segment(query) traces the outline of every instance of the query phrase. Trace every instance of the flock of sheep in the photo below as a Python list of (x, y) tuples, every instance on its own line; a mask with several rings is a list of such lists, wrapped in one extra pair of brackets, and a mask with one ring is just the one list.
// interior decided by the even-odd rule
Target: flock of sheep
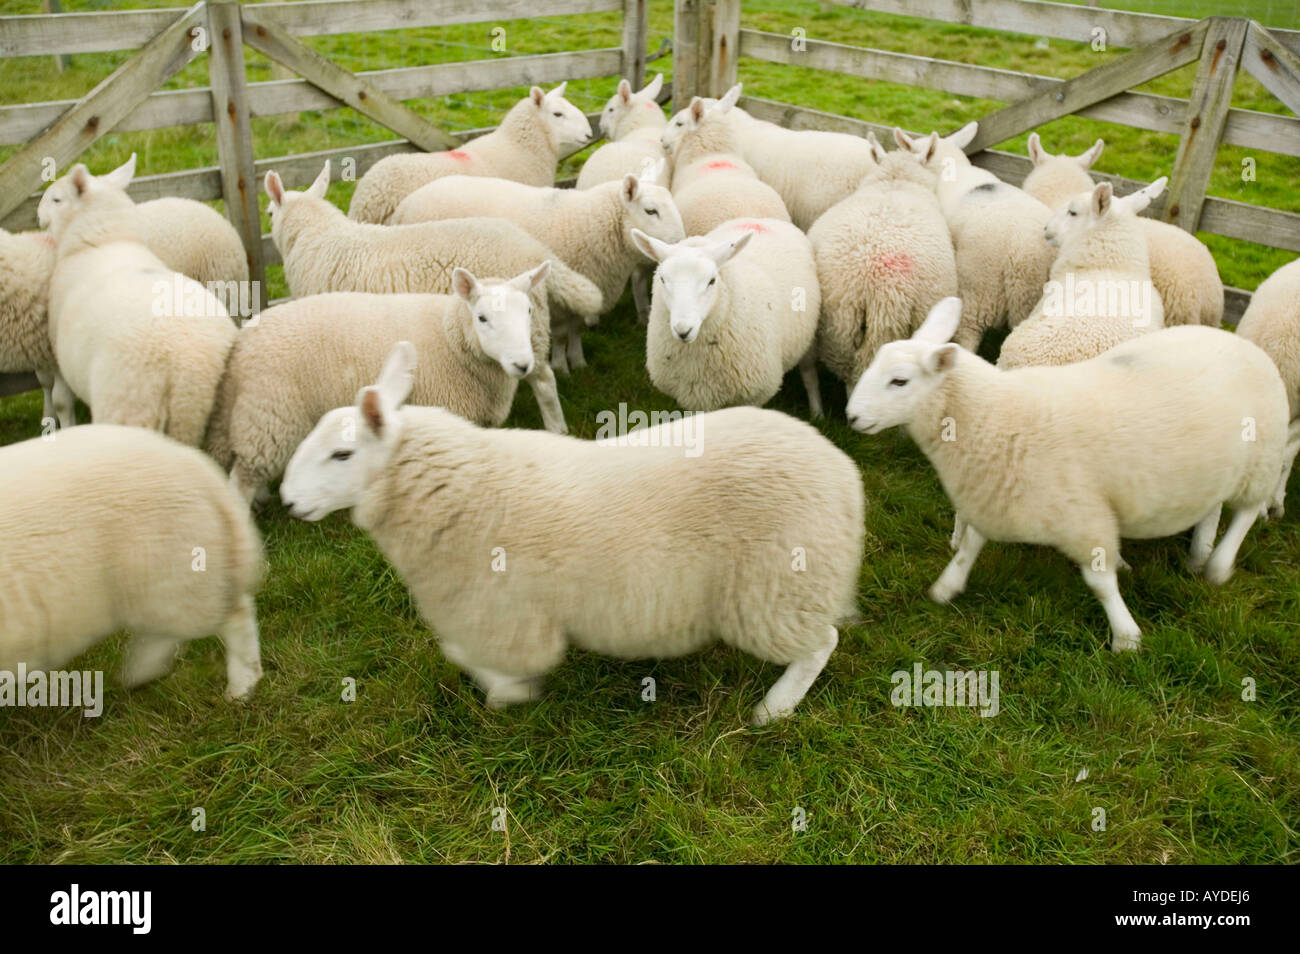
[[(119, 628), (132, 633), (122, 679), (131, 686), (166, 673), (181, 642), (218, 633), (226, 645), (229, 699), (247, 697), (262, 675), (254, 598), (264, 569), (251, 512), (277, 478), (290, 514), (309, 521), (346, 508), (403, 577), (447, 657), (483, 687), (490, 707), (534, 698), (570, 645), (622, 657), (678, 655), (720, 640), (787, 668), (752, 714), (756, 725), (790, 714), (822, 670), (857, 602), (865, 501), (859, 468), (809, 424), (761, 407), (797, 366), (813, 419), (822, 416), (818, 363), (846, 383), (848, 423), (867, 434), (902, 425), (930, 459), (956, 511), (952, 560), (929, 592), (940, 603), (959, 595), (986, 539), (1052, 545), (1076, 562), (1107, 613), (1114, 650), (1138, 648), (1141, 633), (1119, 593), (1120, 540), (1192, 532), (1190, 564), (1221, 584), (1254, 520), (1280, 514), (1300, 423), (1300, 261), (1262, 284), (1236, 335), (1220, 330), (1224, 292), (1212, 256), (1193, 235), (1139, 215), (1165, 181), (1123, 198), (1088, 175), (1102, 141), (1080, 156), (1050, 155), (1030, 136), (1031, 176), (1017, 189), (966, 159), (975, 123), (947, 137), (895, 134), (891, 152), (875, 138), (783, 129), (739, 109), (740, 86), (665, 117), (659, 77), (638, 93), (623, 80), (600, 116), (607, 143), (590, 155), (573, 190), (554, 187), (558, 159), (593, 139), (587, 118), (556, 89), (533, 88), (491, 133), (451, 152), (388, 156), (361, 177), (347, 215), (326, 200), (330, 164), (306, 191), (287, 191), (274, 171), (265, 177), (273, 234), (293, 298), (237, 326), (210, 283), (248, 281), (245, 254), (232, 227), (205, 205), (175, 198), (136, 204), (126, 194), (135, 162), (98, 177), (79, 164), (43, 194), (40, 233), (0, 234), (0, 371), (35, 371), (45, 390), (46, 434), (0, 451), (0, 670), (55, 668)], [(646, 334), (646, 365), (653, 385), (696, 416), (670, 420), (624, 442), (579, 441), (567, 433), (555, 375), (586, 364), (581, 339), (630, 284)], [(537, 398), (546, 431), (500, 430), (523, 380)], [(996, 367), (974, 353), (987, 329), (1009, 327)], [(95, 423), (75, 428), (75, 397), (90, 405)], [(704, 439), (701, 454), (683, 453), (688, 430)], [(1224, 503), (1234, 514), (1215, 545)]]

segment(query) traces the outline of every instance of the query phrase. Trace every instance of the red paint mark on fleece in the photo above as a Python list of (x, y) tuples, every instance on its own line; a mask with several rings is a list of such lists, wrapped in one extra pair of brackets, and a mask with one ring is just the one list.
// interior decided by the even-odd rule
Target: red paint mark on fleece
[(771, 231), (768, 227), (758, 222), (745, 222), (739, 223), (735, 226), (738, 230), (746, 231), (750, 231), (758, 233), (763, 233)]
[(914, 260), (908, 253), (899, 251), (887, 251), (875, 255), (868, 258), (865, 264), (868, 271), (878, 274), (902, 277), (911, 275), (915, 268)]
[(466, 162), (470, 161), (472, 158), (471, 154), (460, 150), (452, 150), (445, 152), (448, 156), (459, 161)]
[(738, 168), (735, 164), (725, 160), (715, 160), (705, 164), (703, 168), (711, 170), (728, 169), (734, 170)]

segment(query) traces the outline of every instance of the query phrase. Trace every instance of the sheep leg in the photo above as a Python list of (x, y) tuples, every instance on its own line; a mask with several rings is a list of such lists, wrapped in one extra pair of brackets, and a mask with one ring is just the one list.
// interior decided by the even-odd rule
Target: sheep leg
[(823, 417), (823, 409), (820, 392), (820, 385), (816, 361), (815, 344), (800, 361), (799, 368), (803, 383), (807, 393), (810, 410), (810, 418), (814, 420)]
[(564, 375), (569, 373), (569, 367), (567, 361), (567, 347), (568, 325), (567, 320), (557, 317), (552, 321), (551, 334), (551, 353), (550, 366), (554, 372)]
[(55, 371), (52, 392), (52, 404), (61, 428), (75, 427), (77, 423), (76, 414), (76, 399), (71, 389), (59, 373)]
[(939, 578), (928, 591), (929, 598), (936, 603), (946, 604), (965, 590), (971, 569), (976, 559), (986, 543), (986, 538), (970, 524), (966, 525), (956, 552)]
[(1095, 570), (1089, 565), (1083, 565), (1081, 569), (1085, 581), (1101, 603), (1106, 614), (1112, 630), (1111, 648), (1115, 653), (1140, 649), (1141, 631), (1131, 615), (1119, 591), (1116, 569)]
[(650, 309), (650, 279), (654, 271), (647, 267), (638, 266), (633, 272), (630, 281), (634, 303), (636, 308), (638, 324), (642, 326), (647, 326)]
[(512, 676), (481, 667), (466, 668), (471, 676), (485, 692), (485, 705), (490, 709), (499, 710), (513, 704), (535, 701), (542, 697), (542, 677), (538, 676), (524, 677)]
[(558, 395), (557, 385), (554, 372), (549, 365), (539, 364), (527, 379), (537, 401), (545, 429), (553, 433), (568, 434), (567, 427)]
[(1267, 509), (1267, 517), (1274, 519), (1279, 519), (1285, 514), (1284, 501), (1288, 483), (1297, 455), (1300, 451), (1300, 418), (1290, 424), (1284, 462), (1280, 479), (1272, 500)]
[(954, 527), (949, 541), (950, 549), (957, 550), (961, 544), (967, 525), (965, 520), (958, 512), (954, 518)]
[(1210, 556), (1205, 572), (1206, 579), (1211, 583), (1220, 584), (1226, 582), (1231, 575), (1237, 553), (1247, 533), (1260, 513), (1258, 507), (1243, 508), (1235, 510), (1223, 537)]
[(258, 480), (238, 458), (231, 470), (230, 483), (235, 492), (248, 506), (252, 507), (264, 504), (269, 497), (269, 491), (264, 482)]
[(828, 635), (825, 645), (802, 657), (791, 662), (770, 689), (762, 702), (757, 705), (752, 712), (750, 722), (751, 726), (760, 727), (791, 715), (823, 669), (838, 643), (838, 632), (834, 626), (827, 626)]
[(142, 635), (133, 636), (127, 646), (126, 655), (121, 674), (121, 681), (128, 688), (135, 687), (167, 675), (172, 669), (181, 641), (173, 638)]
[(1193, 570), (1201, 570), (1209, 560), (1217, 533), (1221, 515), (1222, 503), (1215, 506), (1202, 520), (1195, 525), (1192, 536), (1189, 558), (1189, 567)]
[(583, 329), (583, 322), (576, 315), (569, 318), (567, 349), (567, 361), (570, 371), (586, 367), (585, 357), (583, 351), (581, 334)]
[(259, 636), (254, 603), (251, 596), (245, 595), (241, 600), (236, 612), (227, 620), (220, 635), (226, 651), (227, 675), (227, 685), (223, 697), (228, 701), (242, 700), (248, 697), (263, 676), (260, 655)]
[(56, 374), (51, 371), (36, 370), (35, 374), (42, 389), (43, 393), (42, 426), (44, 427), (46, 421), (56, 422), (53, 400), (53, 390)]

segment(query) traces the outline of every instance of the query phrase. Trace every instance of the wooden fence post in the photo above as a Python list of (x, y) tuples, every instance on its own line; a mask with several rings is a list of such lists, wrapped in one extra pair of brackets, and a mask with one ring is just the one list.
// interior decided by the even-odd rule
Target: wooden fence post
[(694, 96), (719, 97), (736, 82), (739, 39), (741, 0), (675, 0), (675, 29), (673, 47), (673, 111), (684, 108)]
[(740, 26), (741, 0), (711, 0), (710, 54), (708, 75), (709, 79), (709, 90), (707, 95), (715, 98), (720, 97), (738, 81), (739, 34)]
[(1169, 193), (1164, 213), (1164, 219), (1192, 233), (1197, 231), (1207, 190), (1226, 124), (1237, 70), (1250, 21), (1245, 18), (1211, 17), (1202, 47), (1201, 56), (1189, 99), (1187, 114), (1170, 178)]
[(208, 3), (209, 55), (209, 72), (223, 196), (227, 215), (244, 244), (251, 279), (257, 292), (251, 296), (254, 313), (260, 311), (265, 283), (265, 274), (250, 115), (248, 102), (240, 7), (238, 2)]
[(641, 89), (644, 83), (646, 65), (648, 21), (647, 12), (648, 0), (624, 0), (622, 45), (623, 49), (623, 61), (622, 74), (628, 81), (634, 91)]

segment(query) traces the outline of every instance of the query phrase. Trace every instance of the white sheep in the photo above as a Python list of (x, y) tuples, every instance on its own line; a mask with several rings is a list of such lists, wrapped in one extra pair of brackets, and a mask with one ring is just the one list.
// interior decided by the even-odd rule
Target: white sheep
[(653, 384), (688, 410), (706, 411), (737, 404), (763, 405), (778, 392), (785, 373), (798, 365), (814, 419), (822, 415), (815, 346), (820, 303), (816, 266), (809, 240), (793, 224), (775, 219), (738, 219), (719, 226), (706, 236), (689, 238), (672, 246), (635, 231), (638, 248), (657, 264), (647, 338), (647, 367)]
[(0, 670), (13, 672), (20, 663), (34, 670), (57, 669), (104, 638), (123, 629), (131, 632), (122, 678), (129, 687), (166, 675), (182, 642), (218, 634), (225, 645), (227, 666), (226, 699), (245, 699), (262, 676), (254, 600), (264, 569), (259, 533), (216, 465), (204, 454), (144, 429), (92, 424), (0, 448), (0, 579)]
[(828, 209), (807, 232), (816, 260), (821, 300), (821, 319), (818, 330), (817, 357), (851, 388), (882, 344), (911, 335), (939, 299), (957, 294), (957, 273), (951, 237), (934, 192), (934, 173), (916, 163), (909, 153), (888, 154), (869, 133), (877, 161), (855, 193)]
[(445, 175), (466, 175), (504, 178), (539, 186), (553, 184), (559, 158), (586, 145), (593, 138), (587, 115), (563, 97), (566, 82), (547, 92), (536, 86), (508, 112), (496, 129), (455, 149), (432, 153), (402, 153), (382, 158), (359, 179), (347, 214), (356, 222), (381, 224), (387, 222), (401, 200), (419, 187)]
[(622, 658), (679, 656), (719, 640), (787, 668), (751, 715), (757, 725), (792, 714), (838, 643), (837, 625), (854, 614), (863, 538), (864, 493), (857, 465), (810, 426), (778, 412), (744, 408), (690, 416), (635, 432), (623, 441), (590, 442), (533, 431), (481, 429), (439, 408), (400, 407), (411, 387), (414, 350), (408, 344), (397, 347), (375, 385), (362, 391), (355, 406), (329, 411), (294, 454), (280, 493), (293, 516), (313, 521), (346, 507), (405, 581), (447, 658), (485, 689), (490, 708), (539, 697), (542, 678), (561, 662), (569, 645)]
[(1134, 210), (1144, 208), (1165, 184), (1162, 178), (1150, 190), (1115, 199), (1110, 183), (1104, 182), (1066, 202), (1049, 220), (1044, 232), (1049, 243), (1060, 248), (1043, 295), (1030, 316), (1014, 328), (1002, 344), (997, 366), (1008, 369), (1030, 365), (1057, 365), (1089, 359), (1132, 337), (1162, 328), (1164, 311), (1159, 293), (1151, 280), (1146, 239)]
[(599, 121), (602, 133), (610, 141), (593, 151), (582, 167), (576, 180), (576, 189), (588, 189), (608, 182), (617, 181), (630, 174), (643, 178), (661, 162), (665, 162), (665, 175), (657, 181), (671, 182), (671, 170), (666, 168), (667, 157), (660, 138), (668, 120), (656, 99), (662, 89), (663, 75), (658, 74), (641, 92), (633, 92), (627, 79), (620, 79), (617, 90), (604, 107)]
[(972, 165), (963, 150), (978, 130), (974, 122), (942, 140), (937, 134), (915, 139), (895, 129), (896, 142), (937, 174), (936, 193), (953, 239), (958, 276), (958, 291), (965, 304), (956, 342), (969, 350), (976, 351), (984, 333), (991, 328), (1016, 325), (1030, 314), (1040, 297), (1055, 254), (1044, 238), (1044, 228), (1051, 212), (1045, 205), (985, 170)]
[(1275, 517), (1283, 516), (1285, 494), (1291, 471), (1300, 446), (1300, 258), (1280, 268), (1259, 285), (1237, 327), (1237, 334), (1259, 346), (1272, 358), (1286, 387), (1290, 409), (1291, 427), (1282, 475), (1271, 500), (1269, 514)]
[(236, 331), (223, 303), (198, 282), (172, 271), (144, 244), (136, 227), (136, 208), (124, 191), (104, 177), (96, 179), (79, 163), (68, 175), (52, 184), (39, 200), (38, 215), (57, 243), (55, 267), (49, 285), (49, 334), (61, 379), (91, 406), (94, 422), (134, 425), (158, 430), (186, 444), (197, 446), (202, 440), (225, 362)]
[(726, 221), (740, 217), (777, 219), (787, 222), (792, 220), (778, 192), (760, 179), (755, 171), (739, 154), (738, 136), (728, 120), (740, 91), (736, 86), (720, 100), (709, 103), (696, 96), (674, 121), (685, 121), (684, 130), (675, 142), (672, 191), (688, 235), (705, 235)]
[[(1195, 235), (1169, 223), (1143, 217), (1138, 220), (1147, 240), (1151, 278), (1164, 304), (1166, 326), (1182, 324), (1202, 324), (1218, 328), (1224, 313), (1224, 289), (1213, 254)], [(1101, 152), (1103, 140), (1098, 139), (1092, 148), (1080, 156), (1052, 155), (1043, 150), (1036, 133), (1030, 135), (1029, 154), (1036, 166), (1024, 183), (1024, 190), (1055, 210), (1078, 193), (1093, 188), (1093, 181), (1086, 170)]]
[[(742, 109), (736, 107), (726, 115), (738, 138), (739, 153), (761, 180), (776, 189), (794, 223), (805, 232), (828, 209), (853, 193), (874, 162), (869, 145), (864, 139), (853, 135), (815, 130), (790, 130), (773, 123), (752, 117)], [(665, 147), (671, 154), (688, 126), (684, 109), (670, 120), (663, 137)], [(739, 97), (742, 87), (739, 83), (723, 97)]]
[[(594, 283), (602, 294), (602, 313), (612, 310), (635, 268), (644, 261), (631, 239), (634, 228), (663, 241), (676, 242), (685, 236), (682, 221), (669, 189), (630, 175), (586, 190), (530, 186), (498, 179), (451, 176), (428, 183), (402, 201), (391, 220), (396, 225), (485, 216), (511, 220), (556, 254), (563, 263)], [(551, 367), (562, 373), (585, 366), (581, 337), (582, 321), (572, 313), (553, 316)]]
[[(281, 475), (293, 452), (324, 413), (352, 399), (363, 385), (370, 383), (397, 341), (410, 340), (420, 354), (412, 401), (441, 407), (479, 424), (499, 427), (510, 411), (519, 381), (546, 359), (546, 335), (536, 329), (549, 323), (544, 290), (549, 261), (511, 280), (479, 279), (461, 268), (454, 273), (455, 295), (334, 293), (305, 297), (268, 309), (241, 330), (230, 355), (209, 430), (208, 447), (216, 461), (229, 471), (241, 496), (250, 503), (263, 497), (268, 483)], [(565, 430), (557, 399), (552, 406), (542, 405), (547, 428), (562, 434)]]
[[(555, 253), (512, 222), (493, 218), (460, 219), (401, 226), (383, 226), (352, 222), (324, 197), (331, 169), (328, 160), (313, 184), (304, 192), (285, 191), (277, 174), (269, 172), (265, 180), (274, 241), (282, 256), (287, 282), (295, 298), (332, 291), (433, 293), (446, 294), (453, 292), (453, 270), (460, 266), (484, 276), (513, 276), (553, 259), (546, 284), (554, 322), (556, 310), (581, 317), (589, 326), (597, 323), (603, 302), (600, 290), (585, 277), (556, 260)], [(527, 379), (542, 408), (551, 402), (556, 389), (553, 369), (543, 361)]]
[[(955, 555), (928, 595), (944, 604), (964, 590), (971, 567), (986, 540), (1050, 545), (1075, 561), (1109, 617), (1114, 651), (1139, 648), (1140, 632), (1118, 590), (1121, 538), (1164, 538), (1194, 526), (1190, 562), (1216, 584), (1227, 580), (1243, 539), (1276, 486), (1287, 435), (1288, 408), (1284, 385), (1266, 354), (1239, 336), (1195, 325), (1165, 329), (1126, 342), (1087, 362), (1003, 371), (949, 341), (959, 326), (961, 301), (945, 298), (911, 339), (884, 345), (848, 400), (847, 415), (854, 429), (873, 434), (901, 424), (934, 465), (945, 492), (969, 524)], [(1233, 507), (1234, 515), (1217, 548), (1213, 544), (1223, 503)]]

